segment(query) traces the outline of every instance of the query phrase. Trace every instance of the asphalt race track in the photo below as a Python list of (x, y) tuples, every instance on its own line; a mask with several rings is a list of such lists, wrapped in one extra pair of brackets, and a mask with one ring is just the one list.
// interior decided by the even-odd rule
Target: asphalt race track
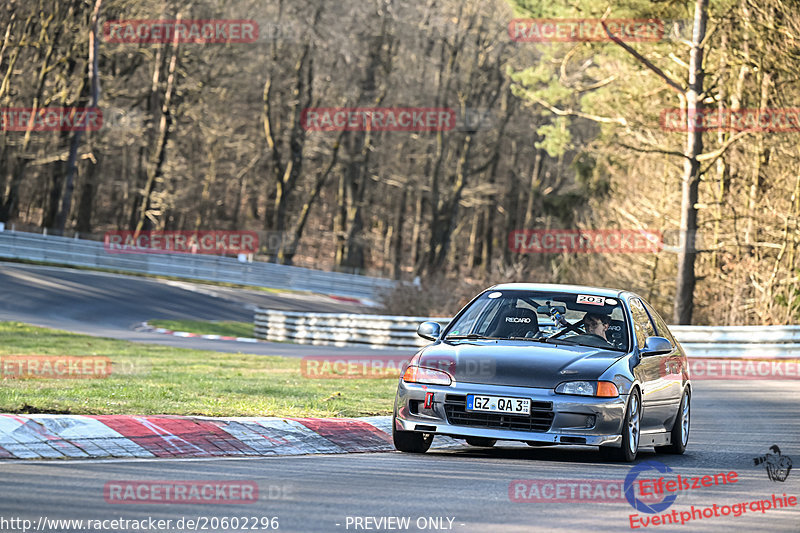
[[(175, 319), (253, 321), (253, 309), (257, 306), (274, 309), (316, 312), (364, 312), (364, 306), (319, 295), (257, 291), (80, 270), (0, 262), (0, 321), (17, 321), (90, 335), (188, 348), (270, 355), (301, 356), (305, 354), (336, 353), (375, 354), (373, 349), (299, 345), (263, 342), (258, 344), (176, 337), (133, 330), (143, 322), (152, 319)], [(387, 355), (404, 352), (380, 350)]]
[[(303, 532), (382, 531), (525, 532), (534, 531), (631, 531), (631, 514), (640, 520), (639, 529), (662, 531), (729, 531), (800, 532), (800, 505), (764, 512), (750, 508), (740, 516), (717, 516), (679, 524), (641, 526), (641, 519), (657, 516), (636, 510), (620, 495), (606, 500), (596, 495), (568, 503), (561, 496), (569, 496), (568, 484), (589, 480), (608, 480), (622, 484), (633, 466), (603, 461), (594, 448), (557, 446), (544, 448), (501, 442), (495, 449), (437, 450), (424, 455), (385, 453), (225, 459), (58, 461), (3, 461), (0, 467), (0, 532), (22, 531), (20, 519), (29, 521), (41, 531), (280, 531)], [(339, 348), (269, 343), (253, 344), (178, 338), (132, 330), (139, 322), (156, 317), (251, 321), (253, 304), (276, 308), (324, 311), (358, 310), (357, 306), (316, 296), (263, 293), (48, 267), (0, 263), (0, 320), (14, 320), (90, 334), (137, 341), (217, 350), (290, 355), (340, 350), (352, 353), (375, 353), (366, 348)], [(737, 472), (736, 483), (682, 491), (662, 515), (675, 511), (678, 519), (693, 507), (729, 506), (786, 495), (800, 498), (800, 381), (713, 381), (695, 380), (689, 448), (684, 456), (658, 455), (649, 450), (640, 453), (641, 478), (702, 476)], [(258, 485), (258, 500), (246, 504), (149, 501), (117, 503), (104, 492), (107, 484), (146, 480), (169, 484), (176, 481), (234, 481)], [(537, 486), (554, 488), (559, 481), (564, 492), (553, 492), (556, 501), (512, 501), (514, 480), (538, 480)], [(796, 463), (784, 481), (771, 481), (764, 466), (753, 463), (776, 445), (780, 447), (784, 460)], [(146, 520), (172, 520), (168, 527), (132, 528), (131, 523), (102, 526), (53, 525), (46, 520)], [(647, 469), (646, 462), (655, 460), (673, 469), (664, 475)], [(239, 518), (239, 528), (221, 526), (222, 517)], [(409, 518), (407, 526), (388, 517)]]
[[(0, 516), (30, 519), (35, 524), (40, 519), (170, 519), (175, 521), (200, 517), (279, 517), (279, 531), (308, 532), (372, 531), (528, 532), (533, 531), (631, 531), (629, 515), (636, 513), (627, 501), (584, 501), (572, 503), (511, 502), (508, 489), (512, 480), (623, 480), (632, 467), (626, 464), (603, 462), (593, 448), (579, 447), (532, 448), (505, 442), (503, 446), (491, 450), (437, 451), (422, 455), (391, 453), (305, 456), (244, 459), (35, 462), (5, 462), (0, 473)], [(692, 507), (723, 506), (771, 498), (771, 494), (800, 496), (800, 471), (792, 470), (784, 482), (770, 481), (763, 466), (754, 466), (753, 459), (768, 452), (769, 447), (777, 444), (784, 455), (800, 462), (800, 421), (797, 415), (800, 391), (795, 383), (784, 381), (771, 383), (704, 381), (696, 382), (690, 444), (684, 456), (657, 455), (645, 450), (637, 461), (658, 460), (674, 470), (666, 479), (737, 472), (736, 483), (700, 488), (680, 493), (671, 508), (659, 514), (687, 511)], [(237, 505), (169, 503), (123, 504), (106, 502), (104, 484), (128, 480), (231, 480), (256, 482), (259, 488), (258, 502)], [(683, 525), (651, 526), (645, 530), (668, 531), (800, 531), (800, 506), (763, 513), (749, 510), (740, 516), (706, 518)], [(408, 529), (378, 528), (375, 522), (357, 522), (355, 517), (411, 517)], [(443, 517), (437, 528), (427, 517)]]

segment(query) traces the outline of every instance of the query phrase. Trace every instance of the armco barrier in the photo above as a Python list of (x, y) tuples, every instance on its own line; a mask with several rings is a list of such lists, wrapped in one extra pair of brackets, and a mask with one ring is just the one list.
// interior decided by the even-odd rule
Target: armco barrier
[[(255, 337), (270, 341), (288, 341), (305, 344), (370, 346), (380, 348), (418, 348), (428, 343), (416, 335), (416, 329), (420, 322), (431, 320), (446, 326), (450, 318), (436, 318), (355, 314), (311, 313), (258, 309), (255, 314)], [(800, 326), (722, 326), (671, 326), (671, 330), (689, 355), (695, 357), (739, 358), (744, 357), (783, 358), (800, 359)]]
[(780, 358), (800, 359), (800, 326), (670, 326), (671, 331), (687, 352), (687, 354), (697, 357), (746, 357), (775, 359)]
[(340, 346), (353, 345), (394, 348), (414, 348), (425, 345), (425, 341), (416, 335), (416, 330), (419, 323), (428, 320), (434, 320), (446, 326), (450, 318), (438, 318), (434, 319), (422, 317), (324, 313), (311, 313), (257, 309), (255, 315), (255, 326), (254, 330), (256, 338), (272, 341), (288, 341), (305, 344), (336, 345)]
[(355, 298), (376, 299), (378, 290), (395, 286), (393, 280), (333, 272), (327, 272), (298, 267), (262, 262), (241, 262), (234, 258), (194, 254), (115, 254), (106, 252), (102, 242), (13, 231), (0, 231), (0, 257), (76, 266), (109, 269), (127, 272), (169, 276), (191, 279), (242, 284), (274, 288), (307, 291)]

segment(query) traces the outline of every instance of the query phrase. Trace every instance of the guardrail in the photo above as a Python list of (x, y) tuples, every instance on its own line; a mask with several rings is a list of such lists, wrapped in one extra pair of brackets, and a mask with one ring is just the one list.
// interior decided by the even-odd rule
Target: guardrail
[[(416, 335), (416, 329), (419, 323), (430, 320), (445, 325), (450, 322), (450, 318), (440, 318), (324, 313), (310, 313), (257, 309), (255, 315), (255, 337), (270, 341), (290, 341), (295, 343), (346, 346), (369, 346), (377, 348), (405, 348), (416, 349), (428, 343)], [(689, 356), (727, 358), (755, 357), (800, 359), (800, 326), (722, 326), (671, 326), (670, 329)]]
[(262, 262), (241, 262), (234, 258), (206, 255), (184, 254), (113, 254), (106, 251), (102, 242), (15, 231), (0, 231), (0, 257), (68, 265), (209, 281), (233, 283), (273, 288), (306, 291), (364, 299), (376, 299), (378, 290), (394, 287), (396, 282), (392, 280), (334, 272), (328, 272), (299, 267)]
[(419, 348), (427, 343), (416, 334), (417, 327), (422, 321), (433, 320), (445, 325), (451, 319), (401, 316), (325, 313), (311, 313), (256, 309), (254, 332), (256, 338), (272, 341), (287, 341), (304, 344), (315, 344), (345, 346), (349, 345), (400, 348)]
[(800, 359), (800, 326), (670, 326), (670, 330), (689, 355), (697, 357), (746, 357), (775, 359), (779, 358)]

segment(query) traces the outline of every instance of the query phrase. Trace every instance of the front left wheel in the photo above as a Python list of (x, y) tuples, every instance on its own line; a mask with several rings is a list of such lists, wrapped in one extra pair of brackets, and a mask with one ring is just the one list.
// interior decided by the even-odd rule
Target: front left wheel
[(641, 407), (641, 401), (638, 389), (635, 389), (631, 392), (623, 423), (622, 436), (622, 446), (619, 448), (601, 446), (599, 450), (602, 456), (615, 461), (626, 462), (631, 462), (635, 460), (638, 449), (640, 433)]
[(687, 389), (683, 394), (682, 400), (671, 433), (671, 444), (666, 446), (659, 446), (655, 447), (655, 451), (659, 453), (678, 454), (683, 454), (688, 443), (690, 419), (690, 394)]
[(409, 453), (425, 453), (430, 447), (432, 443), (434, 435), (430, 433), (397, 430), (397, 425), (396, 416), (392, 417), (392, 430), (393, 444), (398, 451)]

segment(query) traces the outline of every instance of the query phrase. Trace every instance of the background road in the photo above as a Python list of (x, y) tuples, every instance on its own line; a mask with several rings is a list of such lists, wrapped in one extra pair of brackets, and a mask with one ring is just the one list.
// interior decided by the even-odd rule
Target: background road
[[(71, 269), (0, 262), (0, 321), (17, 321), (74, 332), (125, 340), (216, 351), (294, 356), (327, 353), (375, 354), (371, 348), (298, 345), (285, 343), (247, 343), (176, 337), (133, 330), (144, 321), (154, 319), (175, 319), (253, 321), (253, 309), (257, 306), (274, 309), (314, 312), (366, 312), (364, 306), (319, 295), (271, 292), (230, 288), (199, 284)], [(386, 355), (413, 353), (413, 350), (379, 350)]]
[[(188, 518), (200, 516), (279, 516), (281, 531), (304, 532), (355, 531), (346, 527), (346, 516), (411, 516), (413, 526), (407, 531), (419, 531), (414, 524), (419, 517), (454, 517), (454, 532), (630, 531), (629, 517), (634, 511), (627, 502), (517, 503), (509, 501), (508, 484), (514, 479), (625, 479), (631, 465), (602, 462), (594, 448), (576, 447), (531, 448), (509, 444), (493, 450), (437, 451), (422, 455), (393, 453), (239, 459), (106, 461), (102, 462), (4, 462), (0, 477), (0, 517), (97, 519)], [(734, 470), (738, 473), (737, 484), (702, 488), (681, 494), (670, 510), (685, 511), (694, 506), (728, 505), (769, 497), (772, 493), (800, 496), (800, 472), (796, 467), (784, 483), (770, 481), (763, 466), (754, 466), (752, 458), (767, 453), (769, 447), (777, 443), (783, 453), (800, 465), (800, 422), (796, 408), (800, 400), (798, 382), (727, 382), (701, 381), (695, 384), (690, 444), (684, 456), (657, 455), (647, 450), (638, 460), (660, 460), (682, 476), (701, 476)], [(259, 484), (260, 501), (250, 505), (199, 505), (177, 504), (122, 505), (105, 503), (102, 489), (108, 480), (253, 480)], [(800, 507), (762, 513), (749, 511), (741, 517), (711, 518), (687, 524), (646, 528), (659, 531), (740, 531), (800, 532)]]

